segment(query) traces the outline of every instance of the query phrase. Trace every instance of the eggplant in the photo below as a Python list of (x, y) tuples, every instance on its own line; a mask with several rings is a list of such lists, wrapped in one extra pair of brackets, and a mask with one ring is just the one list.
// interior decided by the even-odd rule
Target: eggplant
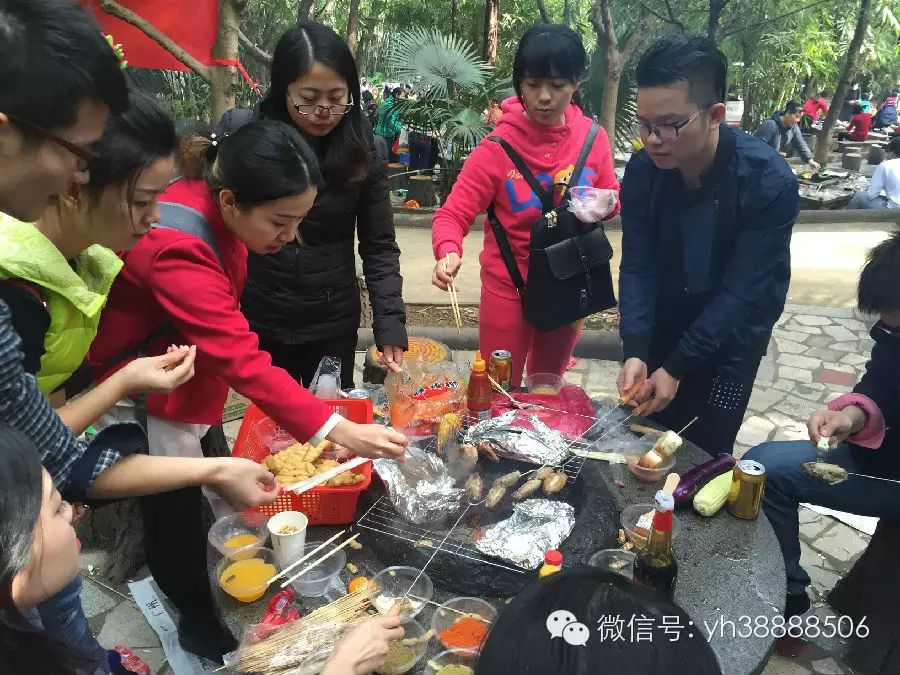
[(704, 486), (713, 479), (729, 470), (733, 469), (735, 462), (734, 458), (728, 453), (721, 453), (714, 458), (702, 464), (696, 466), (682, 475), (679, 483), (673, 494), (676, 506), (683, 506), (689, 504), (696, 493)]

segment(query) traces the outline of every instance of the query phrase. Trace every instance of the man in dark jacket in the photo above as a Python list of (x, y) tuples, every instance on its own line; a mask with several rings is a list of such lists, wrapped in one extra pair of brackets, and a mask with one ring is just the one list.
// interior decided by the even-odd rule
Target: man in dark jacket
[(635, 399), (644, 413), (677, 430), (699, 415), (685, 436), (709, 453), (732, 452), (760, 361), (767, 348), (774, 323), (783, 311), (790, 275), (790, 237), (798, 211), (797, 181), (785, 161), (763, 142), (724, 125), (724, 97), (727, 67), (724, 55), (707, 39), (679, 36), (659, 41), (642, 56), (636, 71), (638, 86), (637, 115), (645, 148), (633, 156), (626, 169), (621, 192), (623, 237), (620, 276), (620, 313), (625, 362), (617, 384), (622, 395), (641, 385)]
[[(752, 449), (744, 458), (756, 460), (765, 465), (768, 475), (762, 506), (777, 536), (785, 559), (788, 593), (785, 612), (787, 617), (803, 615), (811, 606), (806, 591), (811, 579), (801, 566), (798, 513), (800, 502), (810, 503), (857, 514), (900, 520), (900, 485), (879, 480), (850, 476), (848, 480), (832, 485), (806, 474), (802, 467), (803, 463), (821, 461), (837, 465), (853, 473), (900, 480), (900, 292), (900, 236), (895, 234), (872, 251), (860, 277), (858, 296), (859, 309), (867, 314), (881, 315), (871, 332), (875, 343), (865, 373), (852, 392), (832, 401), (825, 412), (814, 412), (808, 423), (811, 441), (769, 442)], [(815, 444), (822, 439), (828, 441), (830, 449), (819, 459)]]
[(804, 114), (803, 107), (791, 100), (786, 106), (784, 110), (774, 113), (771, 118), (763, 122), (754, 134), (777, 151), (784, 147), (790, 146), (802, 159), (814, 169), (819, 169), (819, 164), (813, 160), (813, 154), (803, 138), (800, 126), (800, 122)]

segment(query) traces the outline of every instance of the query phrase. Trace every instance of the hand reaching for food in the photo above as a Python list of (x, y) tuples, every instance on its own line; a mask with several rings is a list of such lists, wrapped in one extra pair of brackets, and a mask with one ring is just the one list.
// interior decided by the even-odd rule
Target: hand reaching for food
[(343, 637), (321, 671), (322, 675), (365, 675), (384, 665), (387, 661), (391, 642), (402, 639), (406, 633), (400, 622), (400, 606), (398, 605), (386, 615), (374, 617), (361, 623)]
[(854, 405), (838, 411), (818, 411), (812, 414), (807, 425), (811, 442), (817, 446), (823, 439), (828, 439), (829, 447), (834, 448), (837, 444), (846, 440), (850, 436), (858, 432), (865, 426), (866, 416), (862, 409)]
[(357, 455), (373, 459), (381, 458), (392, 459), (402, 461), (409, 442), (406, 436), (390, 428), (374, 424), (361, 425), (345, 420), (341, 420), (328, 436), (330, 440), (353, 451)]

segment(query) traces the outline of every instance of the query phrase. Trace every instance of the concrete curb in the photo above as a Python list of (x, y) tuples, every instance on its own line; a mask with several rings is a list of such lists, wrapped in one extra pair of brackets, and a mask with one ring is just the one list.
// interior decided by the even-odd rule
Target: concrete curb
[[(621, 361), (622, 353), (619, 335), (618, 331), (584, 330), (574, 352), (574, 357), (604, 360)], [(472, 351), (478, 349), (478, 328), (465, 327), (459, 334), (454, 328), (432, 327), (421, 327), (411, 326), (407, 328), (411, 334), (436, 340), (445, 344), (452, 349)], [(360, 328), (358, 332), (358, 339), (357, 350), (366, 350), (374, 343), (373, 330), (368, 328)]]
[[(823, 226), (837, 223), (844, 224), (843, 231), (870, 230), (873, 224), (889, 227), (900, 225), (900, 208), (889, 210), (801, 210), (796, 223), (798, 231), (817, 231)], [(394, 208), (394, 222), (397, 227), (430, 228), (434, 210)], [(621, 219), (617, 216), (605, 223), (606, 227), (613, 230), (621, 230)], [(479, 226), (484, 217), (484, 214), (480, 214), (475, 221)]]

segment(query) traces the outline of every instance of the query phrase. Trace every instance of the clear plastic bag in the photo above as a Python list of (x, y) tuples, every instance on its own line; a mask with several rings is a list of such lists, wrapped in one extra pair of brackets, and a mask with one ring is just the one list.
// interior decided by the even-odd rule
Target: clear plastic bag
[(617, 199), (615, 190), (583, 186), (577, 186), (570, 189), (570, 202), (568, 208), (580, 221), (587, 223), (600, 222), (615, 210)]
[(321, 399), (334, 399), (338, 398), (338, 392), (341, 387), (341, 375), (342, 363), (340, 358), (331, 356), (325, 356), (321, 360), (309, 387), (309, 391)]
[(466, 392), (463, 368), (455, 363), (447, 361), (431, 364), (425, 364), (421, 358), (406, 362), (406, 371), (402, 373), (389, 373), (385, 381), (385, 387), (390, 405), (391, 425), (411, 436), (419, 438), (435, 434), (441, 419), (450, 412), (466, 416)]

